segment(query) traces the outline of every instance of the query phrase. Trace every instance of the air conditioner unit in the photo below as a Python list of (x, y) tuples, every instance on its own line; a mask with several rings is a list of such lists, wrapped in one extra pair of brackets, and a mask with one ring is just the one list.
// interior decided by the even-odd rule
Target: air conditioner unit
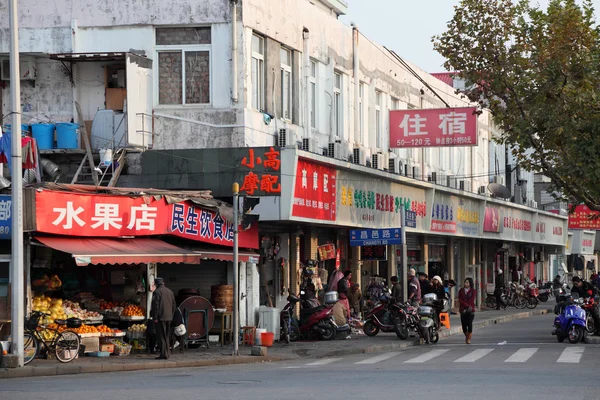
[(294, 146), (296, 142), (295, 139), (295, 134), (291, 131), (287, 129), (284, 128), (279, 130), (279, 134), (277, 139), (277, 143), (279, 147), (281, 147)]
[(314, 153), (318, 153), (318, 143), (316, 139), (314, 138), (303, 138), (302, 141), (302, 150)]
[(395, 174), (399, 174), (403, 173), (403, 166), (399, 158), (390, 158), (388, 164), (388, 171)]
[[(33, 58), (24, 57), (20, 59), (20, 80), (35, 80), (36, 76), (35, 59)], [(0, 71), (1, 76), (1, 80), (6, 81), (10, 81), (10, 59), (6, 58), (7, 59), (2, 59)]]
[(494, 178), (494, 183), (501, 184), (501, 185), (505, 185), (505, 176), (503, 175), (495, 175)]
[(371, 158), (371, 162), (372, 168), (380, 170), (383, 170), (385, 165), (384, 164), (384, 155), (381, 153), (375, 153), (377, 154), (373, 154)]
[(413, 166), (412, 169), (412, 176), (415, 180), (416, 179), (422, 180), (421, 169), (421, 168), (417, 166)]
[(409, 175), (409, 170), (410, 166), (408, 164), (404, 164), (404, 170), (403, 172), (404, 176), (408, 177)]
[(479, 186), (478, 189), (477, 193), (480, 195), (485, 195), (486, 193), (486, 186)]
[(344, 149), (342, 144), (338, 141), (331, 143), (329, 143), (328, 148), (328, 156), (332, 158), (339, 159), (344, 159)]
[(457, 181), (456, 177), (452, 175), (448, 175), (446, 178), (446, 186), (447, 186), (451, 188), (457, 188)]
[(353, 163), (359, 165), (366, 165), (366, 152), (364, 148), (365, 147), (355, 147), (353, 150)]

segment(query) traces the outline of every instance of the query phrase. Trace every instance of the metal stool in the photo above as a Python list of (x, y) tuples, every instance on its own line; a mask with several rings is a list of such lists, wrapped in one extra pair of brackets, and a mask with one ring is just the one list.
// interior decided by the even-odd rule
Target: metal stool
[(244, 326), (246, 327), (242, 327), (243, 331), (243, 340), (242, 344), (245, 345), (253, 346), (255, 341), (256, 331), (256, 327), (252, 326)]

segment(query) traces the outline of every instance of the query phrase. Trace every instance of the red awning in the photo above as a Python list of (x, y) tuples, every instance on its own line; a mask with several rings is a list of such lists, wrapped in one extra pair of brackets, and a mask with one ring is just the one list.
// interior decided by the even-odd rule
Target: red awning
[(196, 252), (172, 245), (161, 240), (148, 238), (134, 238), (130, 239), (59, 237), (41, 237), (37, 236), (36, 240), (49, 247), (72, 255), (78, 266), (85, 266), (91, 264), (128, 264), (151, 263), (176, 263), (199, 264), (203, 257)]

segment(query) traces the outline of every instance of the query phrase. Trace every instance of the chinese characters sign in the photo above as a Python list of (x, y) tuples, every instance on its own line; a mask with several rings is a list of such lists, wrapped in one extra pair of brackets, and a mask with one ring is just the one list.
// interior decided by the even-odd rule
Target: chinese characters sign
[(299, 158), (297, 166), (292, 215), (296, 217), (301, 217), (319, 220), (332, 221), (336, 220), (336, 169), (311, 162)]
[[(84, 195), (69, 193), (43, 191), (36, 193), (36, 231), (51, 234), (92, 237), (148, 236), (157, 235), (173, 235), (192, 240), (231, 247), (233, 243), (233, 225), (221, 217), (218, 213), (200, 208), (189, 202), (172, 204), (167, 204), (163, 198), (159, 200), (119, 196), (97, 195)], [(255, 226), (246, 231), (240, 230), (239, 237), (239, 247), (258, 248), (258, 228)]]
[(499, 209), (491, 207), (485, 207), (484, 223), (483, 230), (484, 232), (499, 233), (500, 231)]
[(386, 246), (380, 245), (374, 246), (365, 246), (361, 247), (361, 260), (366, 261), (372, 261), (376, 260), (380, 261), (384, 261), (387, 259)]
[(412, 148), (458, 146), (477, 146), (477, 117), (474, 107), (459, 108), (396, 110), (390, 112), (390, 148)]
[(591, 210), (585, 205), (579, 205), (575, 207), (575, 209), (569, 216), (569, 229), (579, 229), (600, 230), (600, 218), (599, 213)]
[(452, 204), (434, 203), (432, 209), (431, 230), (432, 232), (449, 233), (456, 233), (456, 223), (454, 220), (454, 216), (455, 210)]
[(401, 226), (401, 210), (409, 210), (416, 213), (416, 229), (425, 230), (424, 221), (427, 216), (427, 206), (425, 194), (425, 190), (381, 180), (375, 180), (368, 175), (357, 174), (347, 171), (338, 171), (337, 184), (338, 188), (337, 205), (337, 223), (352, 226), (358, 226), (368, 228), (392, 228)]
[(431, 232), (456, 234), (468, 236), (478, 236), (480, 219), (479, 214), (479, 203), (478, 201), (451, 195), (439, 192), (436, 192), (434, 196), (434, 203), (432, 207), (431, 218)]
[(548, 244), (553, 244), (564, 245), (565, 241), (565, 235), (567, 231), (567, 221), (564, 219), (560, 219), (539, 213), (537, 216), (535, 226), (535, 233), (534, 240), (537, 241)]
[(267, 148), (251, 148), (245, 149), (240, 159), (236, 160), (236, 167), (243, 175), (240, 181), (240, 194), (252, 196), (280, 196), (281, 192), (281, 184), (280, 180), (281, 166), (281, 160), (279, 148), (273, 147)]
[(401, 244), (401, 228), (396, 228), (392, 229), (384, 229), (362, 230), (350, 230), (350, 245), (355, 247), (358, 246), (381, 246)]
[(594, 254), (594, 248), (596, 236), (596, 231), (573, 230), (572, 246), (571, 253), (574, 254)]
[(12, 201), (10, 195), (0, 195), (0, 239), (11, 239), (12, 215)]

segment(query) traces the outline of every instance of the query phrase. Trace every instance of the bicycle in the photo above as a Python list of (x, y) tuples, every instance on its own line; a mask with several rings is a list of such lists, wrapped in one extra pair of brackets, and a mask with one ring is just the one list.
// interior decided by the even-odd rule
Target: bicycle
[[(42, 345), (45, 356), (53, 352), (57, 360), (63, 363), (68, 363), (77, 357), (80, 347), (80, 338), (78, 334), (70, 330), (59, 331), (58, 329), (54, 329), (44, 325), (39, 325), (39, 321), (42, 316), (47, 316), (51, 315), (37, 311), (33, 311), (25, 323), (24, 344), (24, 364), (27, 365), (40, 354)], [(69, 328), (77, 328), (76, 323), (72, 323), (64, 320), (55, 320), (55, 323), (60, 326), (66, 326)], [(53, 333), (49, 343), (40, 334), (44, 331)]]

